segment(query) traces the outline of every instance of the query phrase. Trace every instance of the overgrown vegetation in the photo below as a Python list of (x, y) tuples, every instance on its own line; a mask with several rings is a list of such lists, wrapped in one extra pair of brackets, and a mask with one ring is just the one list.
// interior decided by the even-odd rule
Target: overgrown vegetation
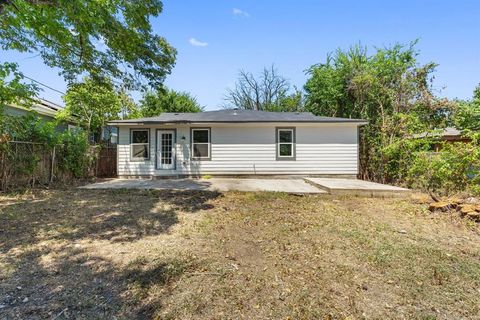
[(382, 149), (395, 142), (397, 138), (405, 138), (408, 134), (433, 129), (445, 122), (445, 111), (448, 106), (446, 102), (435, 98), (429, 85), (436, 64), (430, 63), (419, 66), (416, 59), (417, 53), (413, 44), (409, 46), (396, 45), (390, 48), (379, 49), (372, 55), (368, 55), (366, 47), (356, 46), (346, 51), (339, 50), (328, 57), (326, 63), (313, 66), (309, 70), (310, 77), (305, 86), (307, 92), (306, 108), (313, 113), (339, 117), (367, 119), (369, 123), (362, 131), (362, 141), (361, 174), (363, 178), (384, 182), (392, 180), (392, 172), (388, 171), (386, 166), (388, 162)]
[[(79, 127), (74, 130), (64, 131), (59, 130), (58, 126), (62, 120), (62, 116), (56, 121), (48, 121), (32, 111), (23, 116), (12, 116), (5, 113), (3, 109), (6, 105), (18, 105), (27, 109), (35, 103), (35, 96), (38, 92), (38, 86), (26, 83), (23, 75), (15, 64), (5, 63), (0, 66), (0, 190), (7, 190), (12, 187), (34, 186), (38, 184), (45, 184), (60, 180), (66, 181), (75, 178), (84, 178), (90, 173), (96, 157), (96, 151), (90, 148), (88, 141), (88, 131)], [(74, 105), (79, 109), (84, 106), (80, 103)]]
[(422, 190), (430, 190), (436, 192), (450, 194), (465, 191), (474, 194), (480, 194), (480, 145), (478, 142), (478, 137), (475, 137), (471, 143), (443, 143), (441, 152), (432, 153), (430, 152), (417, 152), (413, 158), (408, 168), (406, 168), (407, 174), (406, 182), (415, 188)]
[(0, 114), (0, 179), (1, 183), (0, 190), (6, 190), (13, 186), (33, 186), (38, 183), (45, 184), (57, 180), (67, 181), (73, 178), (86, 178), (95, 162), (96, 152), (90, 149), (86, 131), (80, 129), (62, 132), (58, 131), (54, 121), (46, 121), (31, 113), (26, 116), (16, 117)]
[[(358, 45), (346, 50), (339, 50), (329, 55), (326, 62), (313, 66), (308, 70), (309, 78), (305, 86), (306, 95), (305, 108), (315, 114), (349, 118), (367, 119), (370, 123), (362, 128), (360, 146), (361, 179), (400, 184), (438, 192), (448, 193), (462, 191), (466, 188), (478, 191), (478, 164), (480, 160), (478, 152), (478, 134), (470, 130), (478, 130), (480, 121), (480, 89), (476, 89), (474, 99), (470, 102), (450, 101), (446, 99), (437, 98), (432, 87), (432, 81), (436, 63), (419, 64), (417, 58), (419, 54), (414, 42), (409, 45), (395, 45), (391, 47), (376, 49), (373, 54), (368, 54), (367, 49)], [(414, 134), (433, 131), (454, 125), (472, 138), (472, 143), (463, 143), (445, 144), (441, 152), (434, 157), (430, 151), (432, 144), (440, 142), (430, 138), (414, 138)]]

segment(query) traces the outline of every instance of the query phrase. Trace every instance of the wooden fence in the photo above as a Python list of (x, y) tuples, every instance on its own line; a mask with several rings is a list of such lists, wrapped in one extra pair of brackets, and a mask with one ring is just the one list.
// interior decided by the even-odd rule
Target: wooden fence
[(96, 163), (96, 176), (105, 178), (109, 177), (113, 177), (117, 176), (117, 148), (115, 144), (110, 146), (102, 146), (99, 151)]
[[(64, 172), (59, 168), (59, 157), (62, 155), (57, 152), (61, 146), (57, 146), (53, 148), (47, 148), (45, 144), (32, 142), (16, 141), (9, 141), (7, 146), (0, 144), (0, 190), (5, 190), (22, 187), (32, 187), (40, 185), (48, 185), (54, 182), (68, 182), (73, 180), (72, 173)], [(92, 145), (88, 152), (92, 155), (93, 163), (85, 173), (85, 177), (116, 177), (116, 146), (112, 146)]]

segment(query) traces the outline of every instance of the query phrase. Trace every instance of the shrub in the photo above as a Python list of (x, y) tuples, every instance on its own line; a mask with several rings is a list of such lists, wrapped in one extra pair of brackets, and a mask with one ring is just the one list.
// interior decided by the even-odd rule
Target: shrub
[[(0, 189), (4, 190), (14, 183), (18, 186), (25, 185), (33, 186), (37, 182), (49, 183), (52, 178), (52, 174), (57, 177), (70, 178), (83, 178), (87, 176), (91, 167), (95, 162), (95, 154), (89, 146), (86, 132), (80, 129), (64, 132), (57, 131), (57, 123), (53, 121), (46, 121), (31, 113), (25, 116), (17, 117), (5, 115), (0, 115), (0, 178), (1, 182)], [(55, 159), (52, 165), (53, 155), (55, 153)]]
[(409, 169), (416, 160), (418, 152), (428, 152), (432, 141), (429, 139), (399, 139), (386, 147), (382, 150), (382, 154), (384, 154), (386, 163), (385, 166), (388, 182), (406, 183), (408, 173)]
[(70, 172), (75, 178), (81, 178), (87, 176), (88, 169), (95, 159), (89, 152), (88, 136), (86, 132), (78, 130), (73, 131), (68, 131), (59, 135), (59, 139), (60, 143), (57, 152), (57, 160), (60, 169), (66, 172)]
[(410, 168), (408, 169), (406, 182), (411, 187), (438, 193), (447, 194), (464, 191), (470, 191), (477, 194), (480, 190), (479, 186), (480, 182), (480, 148), (475, 140), (469, 143), (443, 143), (442, 148), (440, 152), (426, 152), (424, 151), (416, 152)]

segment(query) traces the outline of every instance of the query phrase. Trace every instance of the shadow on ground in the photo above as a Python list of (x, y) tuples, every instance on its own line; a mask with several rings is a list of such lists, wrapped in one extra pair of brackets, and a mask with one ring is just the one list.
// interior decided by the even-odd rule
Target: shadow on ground
[(168, 282), (185, 270), (180, 261), (162, 261), (158, 266), (141, 268), (141, 263), (135, 263), (129, 268), (120, 270), (108, 259), (84, 249), (80, 242), (108, 241), (109, 243), (128, 244), (146, 237), (168, 233), (171, 227), (179, 222), (178, 212), (189, 214), (214, 207), (209, 201), (221, 196), (217, 192), (195, 191), (104, 190), (67, 190), (63, 191), (39, 191), (16, 200), (4, 201), (0, 205), (0, 319), (33, 319), (110, 318), (116, 315), (128, 318), (150, 318), (149, 308), (140, 309), (128, 303), (133, 299), (125, 295), (125, 289), (132, 285), (141, 285), (142, 281), (153, 277)]

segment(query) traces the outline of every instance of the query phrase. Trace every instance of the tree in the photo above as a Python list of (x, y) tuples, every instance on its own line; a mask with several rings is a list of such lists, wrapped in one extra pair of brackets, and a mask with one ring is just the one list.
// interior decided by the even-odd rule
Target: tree
[(457, 106), (453, 118), (453, 122), (455, 126), (459, 129), (463, 130), (480, 131), (480, 85), (475, 88), (472, 101), (461, 101), (457, 102)]
[(147, 92), (140, 102), (140, 113), (145, 117), (150, 117), (157, 116), (164, 112), (200, 112), (203, 110), (196, 100), (196, 98), (185, 92), (178, 92), (170, 89), (162, 88), (154, 92)]
[(36, 95), (39, 89), (36, 85), (25, 83), (23, 74), (18, 71), (18, 64), (6, 63), (0, 64), (0, 114), (2, 114), (2, 107), (8, 104), (15, 104), (30, 105), (34, 96)]
[(304, 96), (303, 92), (295, 87), (294, 92), (283, 97), (280, 97), (278, 106), (277, 110), (273, 109), (272, 111), (295, 112), (304, 110)]
[(436, 64), (430, 63), (419, 65), (417, 61), (418, 52), (415, 48), (416, 41), (407, 46), (398, 44), (388, 48), (379, 49), (372, 55), (368, 55), (366, 48), (357, 45), (346, 51), (338, 50), (328, 56), (325, 63), (312, 66), (308, 71), (309, 78), (305, 86), (306, 96), (306, 109), (317, 115), (367, 119), (370, 123), (362, 129), (361, 152), (361, 177), (382, 182), (395, 180), (398, 167), (392, 169), (393, 160), (388, 158), (385, 150), (389, 146), (413, 133), (446, 126), (451, 105), (447, 100), (437, 99), (432, 92), (431, 83)]
[(138, 105), (126, 91), (122, 89), (120, 89), (118, 93), (120, 102), (120, 118), (123, 119), (130, 119), (137, 118), (141, 116), (141, 113)]
[(68, 82), (76, 81), (80, 75), (88, 74), (92, 77), (119, 79), (128, 85), (137, 87), (145, 82), (149, 85), (156, 86), (162, 83), (166, 75), (170, 73), (175, 61), (176, 51), (166, 40), (152, 31), (150, 18), (158, 16), (162, 11), (162, 4), (160, 0), (114, 0), (110, 1), (88, 0), (0, 0), (0, 48), (26, 52), (38, 52), (48, 66), (60, 68), (62, 74)]
[(66, 106), (62, 113), (58, 116), (61, 119), (69, 118), (74, 120), (81, 126), (91, 133), (100, 133), (101, 128), (106, 125), (107, 121), (118, 118), (122, 107), (122, 103), (119, 94), (115, 91), (114, 87), (110, 81), (106, 80), (100, 84), (91, 78), (85, 78), (83, 82), (75, 83), (70, 85), (64, 98)]
[(264, 68), (257, 79), (252, 73), (240, 70), (236, 85), (234, 89), (229, 89), (224, 99), (227, 102), (226, 107), (228, 108), (235, 107), (248, 110), (275, 111), (298, 111), (302, 106), (302, 102), (301, 93), (297, 90), (294, 94), (289, 94), (290, 88), (289, 82), (277, 72), (273, 65), (269, 68)]

